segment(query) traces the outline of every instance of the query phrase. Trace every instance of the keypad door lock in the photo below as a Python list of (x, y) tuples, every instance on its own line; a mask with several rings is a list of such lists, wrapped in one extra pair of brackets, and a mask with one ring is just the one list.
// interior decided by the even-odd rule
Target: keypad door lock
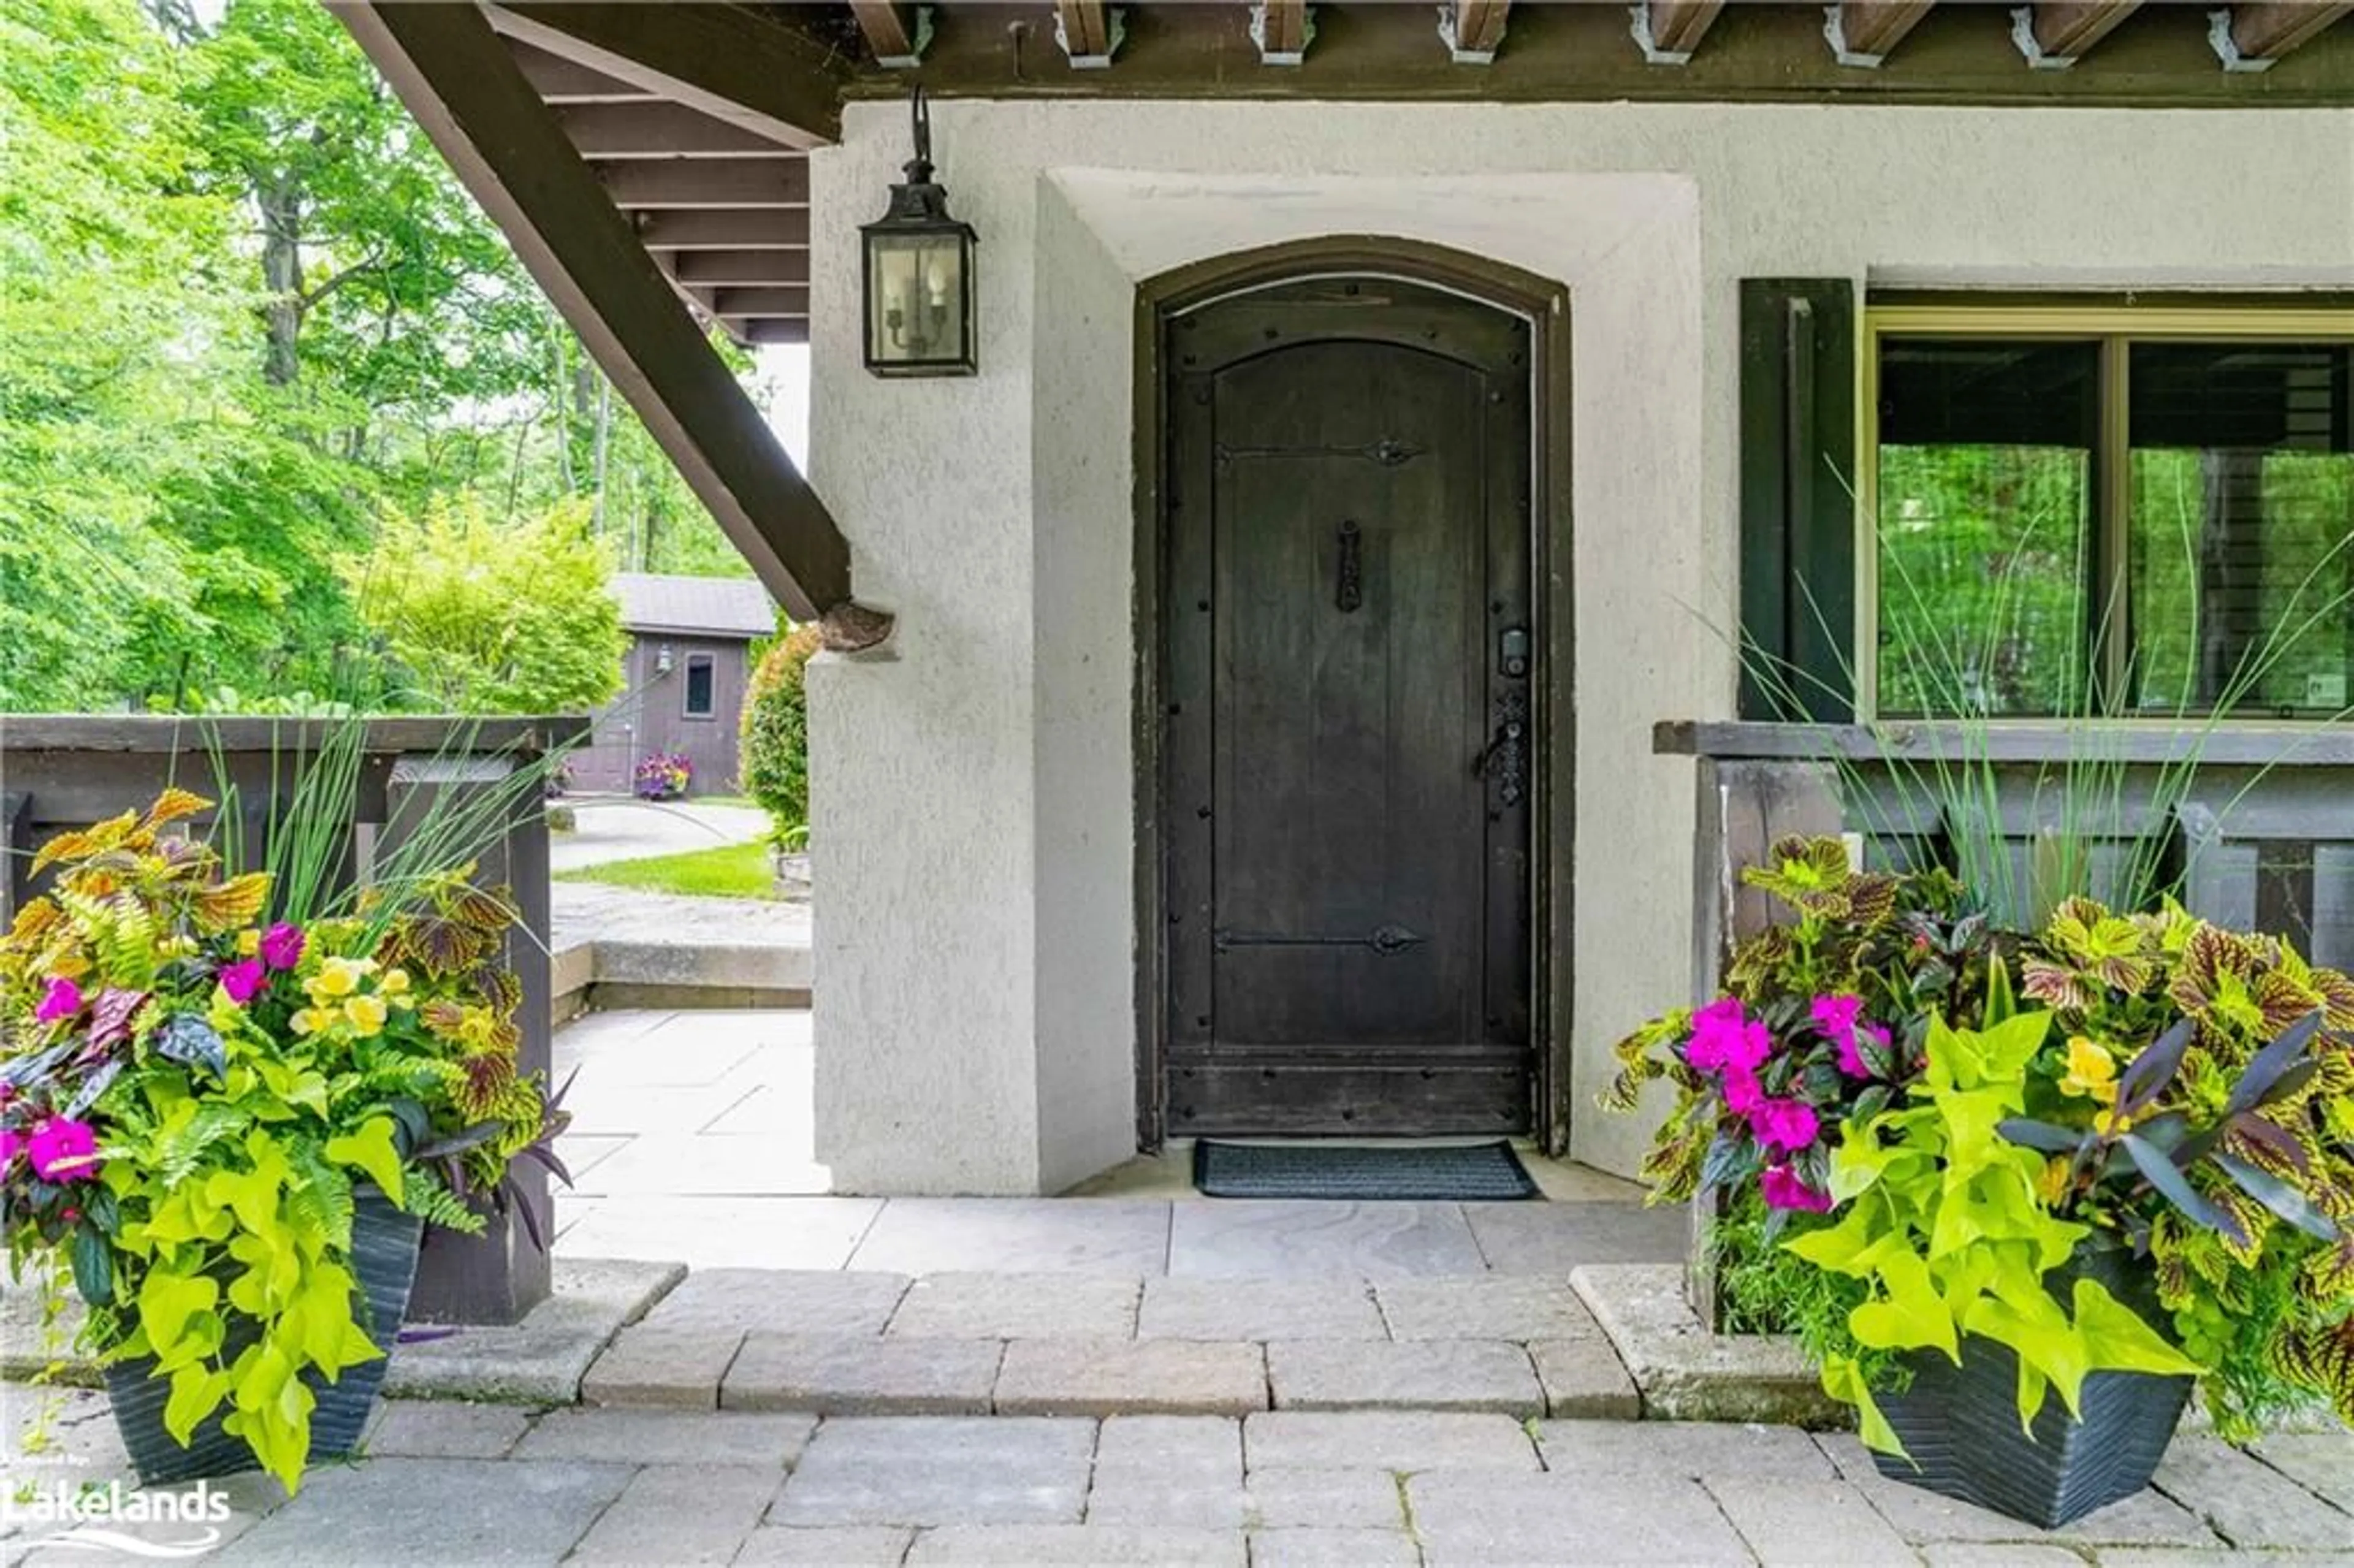
[(1523, 627), (1512, 627), (1500, 631), (1498, 641), (1498, 662), (1500, 673), (1506, 677), (1516, 679), (1527, 677), (1530, 670), (1531, 655), (1531, 641), (1529, 630)]

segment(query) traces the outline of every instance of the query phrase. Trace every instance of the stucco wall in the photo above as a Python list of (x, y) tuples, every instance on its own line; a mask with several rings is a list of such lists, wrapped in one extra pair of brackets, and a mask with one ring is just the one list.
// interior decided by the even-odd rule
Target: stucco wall
[(812, 670), (817, 869), (826, 905), (818, 930), (819, 1149), (846, 1191), (1055, 1191), (1132, 1147), (1131, 298), (1136, 281), (1204, 257), (1323, 233), (1395, 234), (1490, 255), (1568, 283), (1573, 296), (1573, 551), (1576, 611), (1575, 1153), (1615, 1170), (1632, 1163), (1641, 1129), (1590, 1109), (1609, 1042), (1689, 983), (1690, 765), (1649, 756), (1651, 720), (1729, 711), (1735, 520), (1735, 279), (1764, 274), (1843, 275), (1875, 284), (2228, 287), (2354, 284), (2354, 116), (2340, 112), (2168, 112), (1617, 105), (1432, 107), (944, 102), (934, 109), (936, 148), (955, 209), (981, 231), (981, 376), (969, 382), (881, 383), (859, 368), (856, 223), (872, 216), (907, 149), (903, 108), (853, 106), (842, 146), (814, 157), (812, 476), (852, 538), (860, 596), (901, 617), (891, 652)]

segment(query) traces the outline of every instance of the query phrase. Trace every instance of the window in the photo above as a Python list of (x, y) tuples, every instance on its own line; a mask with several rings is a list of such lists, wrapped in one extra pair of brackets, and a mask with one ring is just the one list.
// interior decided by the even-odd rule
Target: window
[(713, 656), (706, 654), (690, 654), (686, 660), (684, 714), (688, 717), (708, 718), (715, 716), (715, 669)]
[(1864, 514), (1873, 530), (1865, 601), (1876, 604), (1868, 683), (1880, 714), (2047, 717), (2100, 713), (2156, 717), (2215, 711), (2326, 717), (2348, 707), (2354, 686), (2354, 311), (1974, 310), (1903, 306), (1870, 313)]

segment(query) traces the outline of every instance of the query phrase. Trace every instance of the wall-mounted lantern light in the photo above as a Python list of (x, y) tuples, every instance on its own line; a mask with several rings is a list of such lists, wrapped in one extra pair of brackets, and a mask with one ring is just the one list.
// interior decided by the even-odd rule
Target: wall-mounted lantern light
[(861, 228), (864, 256), (865, 366), (878, 376), (970, 376), (977, 370), (974, 312), (973, 228), (949, 215), (944, 188), (933, 180), (928, 107), (920, 86), (912, 97), (915, 157), (904, 166), (907, 182), (893, 185), (885, 215)]
[(655, 668), (658, 674), (668, 674), (673, 667), (673, 650), (670, 644), (664, 643), (658, 646)]

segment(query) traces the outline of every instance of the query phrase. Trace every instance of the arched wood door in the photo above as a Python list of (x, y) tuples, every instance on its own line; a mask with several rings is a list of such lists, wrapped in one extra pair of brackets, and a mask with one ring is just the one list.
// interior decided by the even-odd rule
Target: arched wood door
[(1161, 625), (1165, 1128), (1170, 1134), (1404, 1135), (1524, 1131), (1531, 1126), (1531, 845), (1536, 635), (1530, 580), (1531, 330), (1517, 315), (1432, 287), (1379, 278), (1344, 276), (1282, 284), (1202, 306), (1167, 322)]

